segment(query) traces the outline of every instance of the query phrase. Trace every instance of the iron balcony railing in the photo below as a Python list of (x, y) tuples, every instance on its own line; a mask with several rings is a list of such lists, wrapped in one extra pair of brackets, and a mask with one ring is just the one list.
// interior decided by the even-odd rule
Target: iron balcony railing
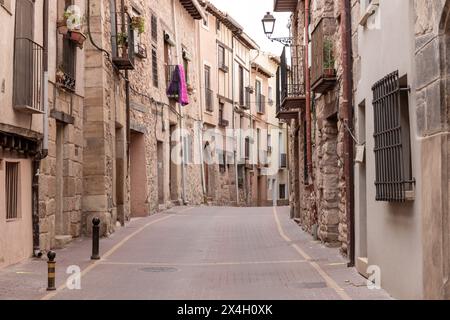
[(205, 88), (205, 96), (206, 110), (212, 112), (214, 110), (213, 107), (213, 91), (211, 89), (207, 88)]
[(14, 90), (13, 88), (14, 107), (19, 110), (31, 113), (43, 113), (43, 89), (43, 47), (30, 39), (26, 38), (15, 38), (15, 45), (14, 68)]
[(280, 67), (281, 71), (281, 102), (288, 98), (297, 98), (305, 95), (305, 91), (304, 54), (304, 46), (300, 45), (296, 45), (291, 47), (291, 62), (289, 66), (286, 53), (284, 49), (281, 59), (281, 63)]
[(132, 20), (128, 13), (124, 12), (116, 12), (112, 21), (112, 28), (113, 32), (112, 36), (112, 40), (113, 62), (119, 70), (134, 70), (135, 51), (134, 36), (134, 31), (132, 27)]

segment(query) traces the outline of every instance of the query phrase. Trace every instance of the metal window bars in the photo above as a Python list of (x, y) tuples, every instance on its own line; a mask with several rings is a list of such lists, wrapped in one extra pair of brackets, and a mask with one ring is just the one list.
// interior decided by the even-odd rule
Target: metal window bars
[(134, 31), (132, 27), (132, 19), (130, 15), (126, 12), (115, 12), (114, 17), (112, 40), (113, 62), (119, 70), (134, 70), (135, 47), (134, 40)]
[(375, 183), (376, 187), (376, 200), (388, 202), (403, 202), (407, 200), (407, 193), (412, 191), (415, 181), (412, 179), (411, 174), (407, 168), (406, 161), (411, 161), (411, 156), (410, 151), (405, 149), (405, 142), (402, 133), (403, 129), (401, 115), (401, 92), (408, 89), (400, 87), (399, 72), (395, 71), (376, 83), (373, 87), (374, 126), (376, 179)]

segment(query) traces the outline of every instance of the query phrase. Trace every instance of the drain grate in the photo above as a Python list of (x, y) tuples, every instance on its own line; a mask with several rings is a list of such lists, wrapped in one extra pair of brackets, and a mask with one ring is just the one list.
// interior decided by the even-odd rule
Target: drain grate
[(302, 289), (318, 289), (327, 288), (327, 284), (324, 282), (301, 282), (303, 283), (298, 283), (296, 286)]
[(177, 268), (171, 267), (148, 267), (140, 269), (140, 271), (148, 273), (170, 273), (177, 272), (178, 270)]

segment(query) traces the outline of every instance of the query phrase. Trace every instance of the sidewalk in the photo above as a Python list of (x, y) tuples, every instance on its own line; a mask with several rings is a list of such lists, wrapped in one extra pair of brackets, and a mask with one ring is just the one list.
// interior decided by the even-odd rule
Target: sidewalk
[[(37, 300), (43, 298), (47, 293), (47, 259), (46, 254), (40, 259), (31, 258), (20, 263), (0, 270), (0, 300)], [(63, 250), (55, 250), (56, 254), (57, 269), (56, 276), (56, 287), (63, 285), (69, 275), (65, 272), (69, 266), (76, 265), (83, 270), (93, 263), (90, 259), (92, 247), (92, 238), (78, 238)], [(131, 234), (151, 221), (155, 221), (169, 215), (172, 215), (185, 210), (185, 208), (173, 208), (173, 209), (145, 218), (132, 219), (126, 226), (119, 229), (112, 235), (107, 238), (102, 238), (100, 244), (100, 254), (103, 254), (122, 241)]]

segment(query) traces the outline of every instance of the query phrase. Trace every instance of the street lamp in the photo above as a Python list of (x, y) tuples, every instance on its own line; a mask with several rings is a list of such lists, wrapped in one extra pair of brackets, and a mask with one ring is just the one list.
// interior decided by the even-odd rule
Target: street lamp
[(268, 39), (272, 41), (276, 41), (281, 43), (286, 46), (291, 46), (292, 44), (293, 38), (291, 37), (284, 37), (272, 38), (273, 33), (274, 31), (276, 19), (275, 18), (270, 12), (267, 12), (265, 16), (263, 17), (262, 22), (264, 30), (265, 33)]
[(274, 17), (270, 12), (267, 12), (267, 13), (262, 20), (264, 31), (267, 37), (270, 39), (274, 31), (276, 19)]

